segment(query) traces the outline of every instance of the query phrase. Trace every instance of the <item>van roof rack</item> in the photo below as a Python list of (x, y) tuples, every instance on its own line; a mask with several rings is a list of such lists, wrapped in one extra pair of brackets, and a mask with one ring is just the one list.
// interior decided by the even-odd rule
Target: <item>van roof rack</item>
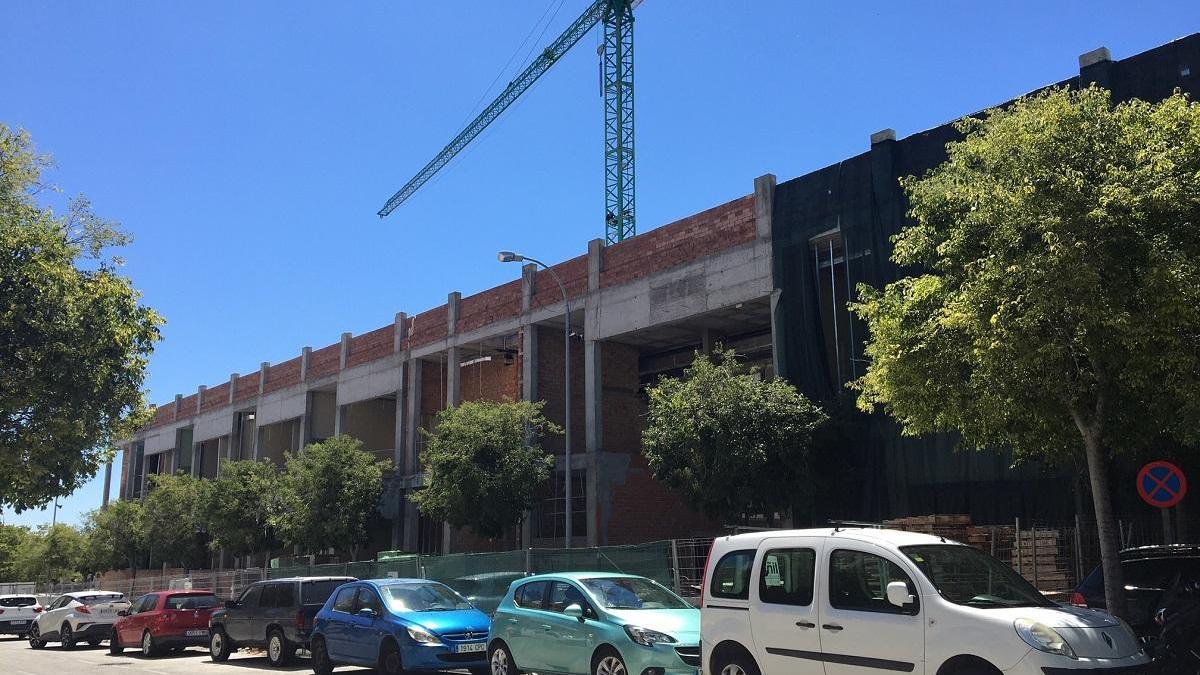
[(828, 524), (833, 525), (835, 532), (845, 529), (857, 528), (876, 529), (883, 529), (883, 523), (845, 520), (829, 520)]

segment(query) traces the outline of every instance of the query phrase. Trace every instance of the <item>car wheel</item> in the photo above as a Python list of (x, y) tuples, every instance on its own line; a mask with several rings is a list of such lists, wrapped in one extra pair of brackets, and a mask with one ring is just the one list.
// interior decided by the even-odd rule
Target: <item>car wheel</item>
[(64, 622), (60, 630), (60, 640), (62, 649), (67, 650), (72, 650), (75, 646), (75, 638), (69, 624)]
[(760, 671), (756, 663), (746, 655), (736, 653), (723, 658), (718, 662), (714, 664), (715, 675), (761, 675)]
[(31, 649), (42, 649), (46, 644), (46, 642), (40, 638), (40, 631), (36, 623), (31, 626), (31, 627), (28, 633), (28, 639)]
[(598, 653), (593, 659), (592, 670), (592, 675), (627, 675), (624, 662), (619, 653), (612, 649), (605, 649)]
[(296, 649), (288, 643), (282, 632), (278, 629), (273, 629), (268, 633), (267, 649), (267, 653), (270, 664), (275, 667), (281, 667), (287, 665)]
[(113, 655), (119, 655), (123, 653), (123, 648), (119, 640), (119, 636), (117, 631), (114, 627), (110, 634), (109, 643), (109, 653)]
[(492, 645), (489, 655), (489, 671), (491, 675), (518, 675), (519, 672), (510, 652), (505, 644), (501, 642), (497, 642)]
[(378, 669), (386, 675), (400, 675), (404, 672), (399, 650), (395, 642), (389, 639), (383, 645), (379, 658)]
[(231, 645), (227, 636), (222, 628), (213, 628), (210, 638), (210, 655), (213, 661), (220, 662), (227, 660), (231, 652)]
[(315, 637), (312, 641), (311, 648), (311, 658), (313, 670), (316, 675), (330, 675), (333, 671), (333, 665), (327, 652), (325, 643), (323, 639), (319, 637)]
[(150, 632), (148, 630), (144, 632), (141, 641), (141, 649), (143, 657), (154, 657), (159, 654), (159, 650)]

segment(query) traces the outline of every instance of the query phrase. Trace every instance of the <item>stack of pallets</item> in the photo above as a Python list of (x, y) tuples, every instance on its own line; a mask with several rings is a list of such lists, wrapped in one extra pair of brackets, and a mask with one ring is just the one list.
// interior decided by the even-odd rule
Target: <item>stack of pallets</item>
[(1070, 575), (1066, 561), (1060, 559), (1061, 534), (1059, 530), (1039, 528), (1035, 530), (1021, 530), (1012, 547), (1011, 565), (1040, 590), (1056, 590), (1068, 588), (1070, 584)]

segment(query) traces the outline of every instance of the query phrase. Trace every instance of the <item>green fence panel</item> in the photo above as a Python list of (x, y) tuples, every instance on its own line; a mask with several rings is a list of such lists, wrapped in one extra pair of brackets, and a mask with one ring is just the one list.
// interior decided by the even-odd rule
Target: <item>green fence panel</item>
[(457, 591), (483, 611), (489, 613), (495, 609), (513, 581), (525, 576), (525, 551), (508, 551), (494, 553), (460, 554), (421, 558), (425, 578), (444, 583)]

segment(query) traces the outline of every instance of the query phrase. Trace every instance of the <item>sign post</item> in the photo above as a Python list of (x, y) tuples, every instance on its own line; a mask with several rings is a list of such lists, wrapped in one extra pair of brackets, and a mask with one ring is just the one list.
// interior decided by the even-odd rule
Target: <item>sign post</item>
[(1148, 505), (1161, 509), (1165, 543), (1173, 543), (1168, 509), (1177, 505), (1187, 493), (1187, 482), (1185, 474), (1179, 467), (1169, 462), (1160, 460), (1148, 463), (1140, 470), (1137, 479), (1137, 489), (1140, 496)]

